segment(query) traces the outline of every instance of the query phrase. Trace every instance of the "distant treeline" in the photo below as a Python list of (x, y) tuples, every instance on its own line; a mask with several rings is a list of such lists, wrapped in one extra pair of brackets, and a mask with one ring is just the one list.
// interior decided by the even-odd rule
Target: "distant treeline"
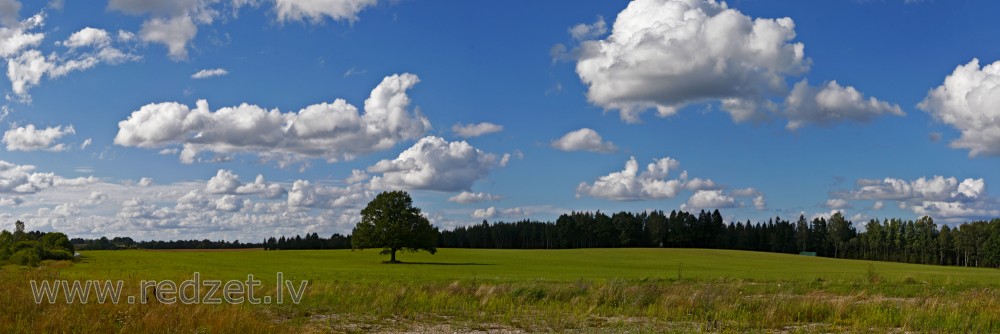
[(660, 247), (728, 249), (788, 253), (814, 253), (819, 256), (926, 264), (990, 267), (1000, 267), (1000, 218), (963, 224), (953, 228), (946, 225), (939, 228), (930, 217), (923, 217), (915, 221), (898, 219), (870, 220), (865, 226), (866, 232), (860, 232), (838, 212), (828, 219), (821, 216), (810, 221), (801, 215), (795, 222), (776, 217), (765, 223), (738, 222), (725, 224), (719, 210), (694, 214), (674, 210), (668, 215), (661, 211), (637, 213), (620, 212), (609, 216), (603, 213), (577, 212), (561, 215), (555, 223), (531, 221), (483, 223), (441, 232), (439, 247), (468, 248), (527, 249), (585, 248), (594, 247)]
[(316, 233), (306, 234), (305, 238), (298, 236), (287, 238), (283, 236), (279, 238), (272, 237), (264, 241), (263, 247), (268, 250), (284, 250), (307, 249), (351, 249), (351, 240), (349, 235), (345, 236), (340, 234), (333, 234), (330, 238), (326, 239), (321, 237)]
[(112, 250), (135, 249), (229, 249), (262, 248), (269, 250), (314, 249), (351, 249), (350, 237), (334, 233), (330, 238), (322, 238), (315, 232), (302, 237), (298, 235), (287, 238), (283, 236), (279, 238), (272, 237), (259, 243), (241, 243), (238, 239), (231, 242), (222, 240), (218, 241), (205, 240), (143, 241), (137, 242), (128, 237), (117, 237), (110, 239), (103, 237), (99, 239), (89, 239), (75, 238), (70, 241), (78, 250)]
[[(636, 213), (620, 212), (610, 215), (600, 212), (574, 212), (562, 215), (554, 222), (530, 221), (483, 223), (441, 231), (438, 247), (447, 248), (538, 249), (641, 247), (704, 248), (758, 251), (796, 254), (804, 252), (830, 257), (928, 264), (988, 267), (1000, 267), (1000, 219), (967, 223), (954, 227), (944, 226), (938, 227), (930, 217), (923, 217), (915, 221), (898, 219), (872, 220), (865, 224), (865, 232), (858, 232), (853, 223), (837, 213), (828, 218), (820, 217), (808, 220), (801, 214), (795, 222), (776, 217), (764, 222), (731, 222), (727, 224), (718, 210), (709, 212), (703, 210), (696, 214), (683, 211), (657, 211)], [(304, 236), (271, 237), (259, 243), (246, 243), (208, 240), (154, 241), (135, 242), (130, 238), (72, 239), (78, 249), (195, 249), (262, 248), (270, 250), (315, 249), (351, 249), (351, 236), (338, 234), (325, 239), (314, 232)]]
[(230, 241), (192, 240), (155, 241), (145, 241), (135, 242), (132, 238), (126, 237), (116, 237), (112, 239), (104, 237), (98, 239), (89, 239), (75, 238), (70, 240), (75, 247), (80, 250), (109, 250), (132, 249), (229, 249), (252, 248), (264, 248), (263, 244), (259, 243), (242, 243), (238, 240)]
[[(765, 223), (751, 224), (750, 222), (725, 224), (720, 211), (707, 212), (703, 210), (697, 214), (673, 210), (669, 215), (659, 211), (637, 213), (621, 212), (609, 216), (601, 212), (576, 212), (561, 215), (554, 223), (525, 220), (511, 223), (501, 222), (490, 224), (486, 222), (442, 232), (440, 247), (476, 248), (536, 249), (627, 247), (715, 248), (791, 253), (797, 253), (804, 250), (815, 251), (825, 256), (835, 256), (837, 248), (832, 246), (827, 235), (830, 223), (821, 218), (814, 220), (812, 229), (808, 224), (801, 237), (808, 239), (799, 247), (796, 243), (796, 225), (778, 218)], [(837, 231), (845, 231), (843, 237), (848, 239), (856, 234), (850, 223), (840, 219)]]

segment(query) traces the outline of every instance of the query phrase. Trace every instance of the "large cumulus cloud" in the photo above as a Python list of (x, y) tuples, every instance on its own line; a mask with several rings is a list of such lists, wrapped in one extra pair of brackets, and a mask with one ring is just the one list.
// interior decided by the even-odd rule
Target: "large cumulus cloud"
[(626, 163), (623, 170), (605, 175), (590, 183), (582, 182), (576, 188), (577, 196), (588, 196), (617, 201), (656, 200), (673, 198), (685, 191), (692, 191), (693, 194), (681, 208), (688, 209), (732, 208), (747, 206), (738, 197), (752, 198), (752, 205), (759, 210), (764, 210), (766, 206), (765, 197), (761, 192), (753, 188), (737, 189), (727, 192), (712, 180), (699, 178), (689, 178), (687, 171), (678, 172), (681, 162), (669, 157), (654, 160), (641, 171), (635, 157), (631, 157)]
[(28, 151), (45, 150), (57, 152), (65, 150), (68, 148), (66, 144), (57, 142), (64, 136), (75, 134), (75, 131), (72, 125), (64, 127), (63, 126), (49, 127), (42, 129), (36, 128), (32, 123), (25, 126), (13, 128), (4, 133), (2, 140), (8, 151)]
[[(781, 105), (789, 93), (787, 79), (805, 74), (811, 67), (811, 60), (805, 56), (804, 44), (796, 41), (795, 22), (790, 18), (753, 18), (714, 0), (638, 0), (631, 2), (616, 18), (610, 36), (601, 40), (583, 41), (573, 54), (577, 60), (576, 70), (581, 80), (588, 86), (587, 97), (590, 102), (607, 110), (617, 110), (624, 121), (638, 122), (643, 111), (655, 109), (660, 116), (670, 116), (686, 105), (703, 102), (718, 102), (734, 121), (760, 120), (775, 115), (789, 118), (789, 128), (794, 129), (805, 123), (827, 124), (848, 120), (865, 121), (882, 114), (902, 114), (898, 107), (876, 100), (864, 100), (856, 89), (829, 82), (811, 90), (799, 89), (798, 95), (830, 92), (819, 99), (800, 99)], [(573, 33), (574, 39), (593, 34)]]
[(370, 172), (382, 174), (372, 178), (371, 185), (377, 188), (395, 188), (448, 191), (470, 190), (473, 183), (488, 176), (491, 171), (506, 164), (510, 158), (509, 153), (502, 156), (482, 151), (463, 141), (449, 142), (440, 137), (429, 136), (422, 139), (406, 150), (400, 153), (397, 158), (390, 160), (382, 160), (367, 169)]
[(795, 35), (792, 19), (753, 19), (714, 1), (680, 1), (644, 0), (631, 2), (617, 17), (611, 35), (605, 40), (583, 42), (581, 57), (577, 64), (577, 72), (589, 88), (587, 95), (590, 102), (607, 108), (620, 110), (623, 120), (636, 121), (640, 111), (654, 107), (662, 115), (670, 115), (686, 104), (708, 99), (753, 97), (780, 94), (786, 89), (785, 76), (804, 73), (809, 67), (809, 61), (804, 57), (804, 44), (791, 42)]
[(621, 201), (647, 199), (654, 199), (673, 198), (682, 190), (684, 182), (678, 179), (666, 179), (670, 172), (680, 166), (678, 161), (668, 157), (656, 160), (648, 165), (645, 171), (639, 174), (639, 166), (635, 158), (631, 157), (626, 163), (624, 170), (602, 176), (592, 183), (580, 183), (576, 190), (578, 195), (587, 195), (595, 197)]
[(917, 107), (928, 112), (938, 121), (953, 127), (961, 132), (961, 137), (951, 142), (952, 148), (969, 149), (969, 157), (984, 156), (1000, 156), (1000, 94), (1000, 61), (981, 67), (978, 59), (974, 59), (967, 64), (958, 66), (952, 73), (945, 78), (943, 84), (929, 91), (926, 97)]
[(371, 93), (370, 97), (365, 101), (363, 114), (354, 106), (341, 99), (332, 102), (311, 105), (296, 112), (283, 113), (276, 109), (268, 110), (259, 106), (247, 104), (211, 111), (206, 100), (200, 100), (193, 109), (177, 102), (169, 102), (149, 104), (132, 113), (127, 120), (119, 122), (119, 131), (114, 140), (116, 145), (154, 149), (181, 146), (180, 160), (185, 163), (195, 162), (201, 152), (211, 152), (222, 155), (245, 153), (258, 155), (262, 160), (275, 160), (282, 164), (310, 158), (323, 158), (330, 162), (353, 159), (357, 155), (388, 149), (401, 141), (419, 138), (431, 125), (419, 111), (409, 109), (410, 100), (406, 92), (420, 81), (414, 74), (398, 74), (386, 77)]
[(904, 112), (899, 106), (882, 101), (872, 97), (866, 97), (852, 86), (843, 87), (835, 81), (826, 82), (822, 87), (812, 87), (804, 80), (796, 84), (790, 94), (785, 101), (785, 116), (789, 119), (786, 127), (793, 130), (801, 127), (805, 124), (812, 123), (824, 125), (834, 124), (845, 121), (851, 120), (859, 122), (868, 122), (879, 116), (888, 115), (903, 116)]

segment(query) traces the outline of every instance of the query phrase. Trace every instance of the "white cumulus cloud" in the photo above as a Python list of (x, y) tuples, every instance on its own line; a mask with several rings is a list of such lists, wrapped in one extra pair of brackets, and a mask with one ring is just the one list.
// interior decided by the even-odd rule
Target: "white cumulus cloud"
[(713, 190), (718, 188), (717, 184), (713, 181), (708, 179), (695, 178), (688, 180), (685, 184), (685, 188), (693, 191), (706, 190)]
[(493, 170), (502, 166), (504, 161), (509, 159), (485, 152), (476, 148), (464, 141), (449, 142), (439, 137), (429, 136), (421, 139), (411, 147), (400, 153), (398, 157), (392, 160), (382, 160), (367, 169), (370, 172), (382, 174), (372, 178), (371, 183), (374, 188), (395, 188), (449, 191), (469, 190), (474, 182), (485, 178)]
[(329, 161), (349, 160), (360, 154), (389, 149), (401, 141), (419, 138), (431, 125), (419, 111), (409, 111), (410, 100), (406, 92), (419, 81), (416, 75), (403, 74), (386, 77), (371, 93), (365, 102), (363, 115), (354, 106), (339, 98), (333, 102), (310, 105), (295, 113), (283, 113), (276, 109), (268, 110), (258, 106), (247, 104), (210, 111), (207, 101), (199, 100), (195, 109), (175, 102), (149, 104), (132, 113), (127, 120), (119, 122), (119, 131), (113, 143), (121, 146), (157, 149), (181, 147), (180, 158), (183, 163), (195, 162), (201, 152), (212, 152), (222, 155), (241, 153), (256, 154), (263, 160), (275, 160), (282, 164), (312, 158), (323, 158)]
[(0, 193), (30, 194), (52, 187), (54, 177), (54, 173), (40, 173), (34, 172), (35, 167), (31, 165), (17, 165), (4, 161), (0, 161)]
[(58, 143), (59, 140), (65, 136), (75, 134), (73, 126), (65, 126), (48, 127), (44, 129), (37, 129), (33, 124), (29, 124), (23, 127), (12, 128), (4, 133), (2, 141), (5, 144), (8, 151), (31, 151), (44, 150), (56, 152), (67, 150), (68, 146), (64, 143)]
[[(53, 173), (37, 173), (35, 167), (0, 162), (0, 204), (5, 210), (4, 217), (25, 221), (31, 230), (58, 231), (82, 237), (127, 236), (139, 239), (222, 239), (259, 240), (271, 236), (318, 232), (322, 235), (348, 232), (355, 224), (361, 208), (375, 195), (365, 183), (341, 187), (324, 185), (325, 181), (296, 180), (293, 185), (294, 191), (271, 198), (263, 188), (272, 186), (260, 176), (253, 182), (243, 182), (229, 193), (208, 194), (206, 181), (186, 181), (159, 184), (146, 177), (137, 182), (130, 180), (119, 182), (102, 181), (92, 177), (68, 179)], [(303, 201), (304, 194), (309, 200)]]
[(957, 222), (970, 219), (988, 219), (1000, 215), (1000, 200), (987, 195), (985, 179), (966, 178), (960, 181), (955, 177), (934, 176), (929, 178), (923, 177), (911, 181), (897, 178), (885, 178), (880, 180), (862, 179), (858, 180), (854, 189), (845, 192), (835, 193), (835, 197), (827, 202), (848, 205), (846, 200), (870, 200), (875, 202), (872, 208), (877, 211), (885, 206), (884, 201), (897, 201), (900, 208), (908, 210), (918, 215), (928, 215), (945, 222)]
[(296, 180), (293, 184), (287, 196), (287, 205), (291, 208), (308, 208), (331, 209), (358, 208), (368, 203), (371, 199), (375, 197), (375, 193), (368, 184), (352, 184), (345, 187), (326, 186), (305, 180)]
[(56, 67), (51, 63), (37, 50), (29, 50), (7, 61), (7, 76), (11, 83), (13, 92), (21, 97), (22, 100), (31, 100), (27, 93), (28, 88), (38, 85), (45, 74), (53, 70)]
[(327, 17), (336, 21), (346, 21), (353, 22), (358, 20), (358, 14), (366, 8), (377, 4), (377, 0), (275, 0), (275, 9), (279, 21), (303, 21), (307, 20), (315, 23), (322, 22)]
[(804, 56), (804, 44), (793, 42), (795, 24), (790, 18), (770, 19), (754, 19), (728, 7), (725, 3), (699, 0), (639, 0), (631, 2), (617, 17), (610, 36), (603, 40), (582, 42), (576, 71), (588, 87), (587, 97), (593, 103), (604, 108), (619, 110), (624, 121), (635, 122), (642, 111), (653, 108), (662, 116), (674, 114), (680, 107), (693, 102), (730, 98), (756, 100), (764, 97), (781, 95), (787, 90), (785, 76), (806, 73), (811, 62)]
[(524, 210), (520, 208), (515, 208), (499, 209), (495, 207), (491, 207), (484, 209), (477, 209), (472, 212), (471, 217), (481, 219), (486, 219), (504, 217), (508, 218), (524, 216)]
[(619, 201), (650, 199), (674, 198), (683, 188), (684, 180), (674, 179), (666, 179), (670, 172), (680, 166), (678, 161), (668, 157), (660, 159), (648, 164), (645, 171), (639, 174), (639, 166), (635, 158), (631, 157), (627, 162), (624, 170), (600, 177), (591, 184), (584, 182), (579, 184), (576, 191), (577, 195), (583, 195)]
[[(735, 122), (764, 120), (774, 115), (788, 118), (790, 130), (808, 123), (825, 125), (845, 121), (866, 121), (883, 114), (902, 115), (900, 107), (872, 98), (867, 99), (853, 87), (843, 87), (832, 81), (819, 88), (810, 87), (803, 81), (790, 93), (787, 80), (807, 74), (811, 66), (811, 60), (805, 56), (803, 43), (795, 41), (795, 22), (789, 18), (753, 18), (729, 7), (726, 2), (711, 0), (635, 0), (615, 18), (610, 35), (604, 39), (583, 41), (569, 54), (577, 60), (576, 72), (588, 88), (587, 97), (590, 102), (607, 110), (617, 110), (623, 120), (630, 123), (639, 122), (642, 112), (653, 109), (662, 117), (672, 116), (681, 108), (693, 103), (718, 102)], [(578, 25), (571, 28), (571, 34), (578, 39), (600, 37), (601, 20), (592, 25)], [(565, 47), (553, 48), (553, 55), (558, 58), (566, 57)], [(779, 103), (788, 96), (785, 107)]]
[(839, 198), (835, 198), (833, 199), (828, 199), (826, 202), (826, 207), (835, 210), (839, 210), (849, 208), (853, 206), (847, 200)]
[(996, 107), (1000, 104), (1000, 61), (981, 67), (978, 59), (974, 59), (967, 64), (958, 66), (951, 74), (946, 77), (943, 84), (929, 91), (923, 101), (918, 104), (918, 108), (929, 113), (938, 121), (953, 127), (961, 132), (961, 137), (950, 143), (952, 148), (969, 149), (969, 157), (983, 156), (1000, 156), (1000, 108)]
[(748, 197), (752, 198), (752, 203), (755, 209), (761, 211), (767, 209), (766, 198), (764, 194), (760, 191), (754, 188), (745, 188), (741, 189), (736, 189), (732, 190), (729, 194), (730, 196), (739, 197)]
[(238, 211), (243, 208), (244, 202), (240, 200), (237, 196), (231, 195), (224, 195), (213, 203), (216, 210), (229, 212), (233, 212)]
[[(766, 200), (764, 194), (754, 188), (736, 189), (728, 192), (720, 185), (709, 179), (697, 178), (689, 178), (687, 170), (677, 173), (680, 166), (680, 162), (667, 156), (649, 163), (642, 171), (634, 156), (626, 162), (625, 169), (600, 177), (592, 183), (582, 182), (576, 188), (576, 196), (588, 196), (617, 201), (652, 200), (674, 198), (686, 190), (694, 193), (681, 208), (720, 208), (743, 207), (747, 205), (739, 197), (752, 198), (753, 205), (758, 210), (766, 210)], [(678, 176), (671, 177), (674, 173)]]
[(221, 17), (228, 20), (225, 16), (230, 11), (232, 20), (238, 18), (238, 12), (243, 7), (259, 7), (262, 3), (273, 4), (273, 11), (278, 22), (299, 21), (306, 21), (314, 23), (322, 23), (327, 17), (336, 21), (356, 22), (359, 18), (358, 14), (366, 8), (377, 4), (378, 0), (276, 0), (270, 1), (246, 0), (108, 0), (108, 9), (145, 18), (138, 36), (144, 42), (161, 44), (167, 48), (168, 55), (172, 60), (179, 61), (188, 59), (188, 51), (198, 34), (199, 26), (210, 25)]
[(206, 182), (205, 192), (212, 194), (233, 194), (237, 188), (241, 185), (237, 175), (228, 170), (220, 169), (215, 176), (209, 179), (207, 183)]
[(189, 43), (196, 37), (198, 30), (197, 24), (211, 24), (220, 13), (211, 7), (220, 0), (109, 0), (107, 8), (132, 15), (150, 15), (142, 24), (139, 36), (143, 41), (162, 44), (167, 47), (169, 57), (174, 60), (186, 60), (188, 55), (187, 49)]
[(459, 123), (452, 126), (452, 131), (457, 135), (464, 138), (476, 137), (488, 134), (499, 132), (503, 130), (503, 126), (492, 123), (484, 122), (483, 123), (469, 124), (464, 125)]
[(100, 29), (90, 27), (86, 27), (74, 33), (66, 40), (61, 44), (72, 49), (82, 47), (100, 47), (109, 45), (111, 42), (111, 38), (107, 31)]
[(167, 47), (169, 58), (176, 60), (183, 60), (188, 58), (187, 45), (197, 34), (198, 29), (190, 16), (185, 15), (169, 18), (153, 18), (143, 23), (142, 27), (139, 34), (144, 41), (163, 44)]
[(787, 128), (792, 130), (797, 129), (808, 123), (817, 124), (832, 124), (848, 120), (860, 122), (867, 122), (877, 117), (885, 114), (899, 116), (905, 115), (899, 106), (878, 100), (872, 96), (867, 98), (852, 86), (842, 87), (835, 81), (828, 82), (821, 87), (812, 87), (804, 80), (795, 85), (790, 95), (786, 98), (785, 109), (785, 115), (788, 119)]
[(359, 183), (367, 180), (371, 177), (367, 173), (362, 170), (357, 169), (353, 169), (350, 176), (344, 180), (349, 184)]
[(731, 208), (739, 207), (734, 197), (724, 194), (722, 190), (699, 190), (692, 195), (684, 205), (682, 205), (682, 210), (714, 209)]
[(753, 203), (754, 207), (758, 210), (766, 210), (767, 207), (766, 200), (765, 196), (761, 195), (758, 195), (753, 198)]
[(462, 191), (462, 192), (448, 199), (449, 201), (462, 204), (468, 204), (481, 202), (488, 201), (494, 201), (502, 199), (500, 196), (482, 192), (477, 192), (475, 193), (466, 191)]
[(238, 179), (240, 177), (229, 170), (219, 169), (217, 174), (208, 180), (204, 189), (207, 194), (245, 195), (256, 194), (266, 198), (275, 198), (285, 194), (286, 190), (279, 184), (266, 182), (263, 175), (258, 175), (253, 183), (244, 183)]
[(583, 128), (578, 130), (572, 131), (555, 140), (551, 144), (552, 147), (563, 151), (586, 151), (607, 153), (616, 151), (617, 147), (610, 141), (605, 141), (595, 130), (588, 128)]
[(65, 52), (53, 52), (46, 56), (34, 47), (38, 46), (45, 37), (44, 33), (30, 33), (29, 31), (40, 28), (44, 23), (44, 15), (38, 14), (19, 23), (16, 27), (0, 27), (0, 56), (7, 60), (7, 76), (10, 81), (13, 93), (22, 101), (30, 101), (29, 89), (40, 84), (42, 77), (58, 78), (72, 72), (86, 70), (103, 63), (115, 65), (125, 62), (139, 60), (138, 56), (124, 52), (114, 46), (107, 32), (101, 29), (86, 27), (72, 34), (67, 40), (55, 43), (69, 49)]
[(847, 194), (849, 198), (868, 200), (947, 200), (976, 199), (985, 194), (985, 183), (983, 179), (977, 179), (967, 178), (960, 182), (954, 177), (935, 176), (930, 178), (922, 177), (912, 181), (895, 178), (887, 178), (880, 180), (861, 179), (857, 181), (857, 188)]
[[(44, 33), (36, 32), (32, 32), (44, 25), (44, 15), (38, 14), (14, 24), (5, 24), (0, 29), (0, 57), (8, 58), (18, 54), (22, 51), (32, 47), (38, 46), (45, 37)], [(16, 20), (16, 12), (13, 18)]]
[(19, 165), (4, 161), (0, 161), (0, 194), (33, 194), (46, 189), (63, 186), (68, 187), (78, 187), (94, 183), (98, 181), (92, 177), (70, 178), (66, 178), (58, 176), (53, 173), (43, 173), (35, 172), (36, 167), (32, 165)]

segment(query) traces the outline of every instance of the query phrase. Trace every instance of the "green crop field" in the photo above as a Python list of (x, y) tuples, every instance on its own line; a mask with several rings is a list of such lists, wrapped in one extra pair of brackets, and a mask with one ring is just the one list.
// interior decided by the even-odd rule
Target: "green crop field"
[(1000, 283), (1000, 270), (848, 260), (769, 253), (700, 249), (605, 249), (535, 250), (441, 249), (437, 254), (419, 253), (404, 253), (399, 256), (406, 263), (399, 265), (382, 264), (386, 258), (375, 250), (273, 251), (251, 250), (217, 251), (88, 251), (82, 261), (61, 270), (64, 277), (88, 279), (120, 279), (138, 275), (148, 279), (175, 279), (189, 277), (195, 270), (207, 277), (225, 279), (246, 277), (248, 273), (270, 278), (277, 272), (318, 283), (387, 281), (392, 282), (451, 282), (455, 280), (476, 280), (502, 283), (529, 281), (572, 282), (580, 280), (643, 279), (666, 280), (683, 279), (708, 280), (730, 279), (754, 281), (773, 281), (808, 282), (820, 279), (841, 281), (864, 278), (871, 269), (890, 280), (914, 279), (919, 281), (978, 284)]
[[(6, 293), (0, 299), (0, 332), (268, 332), (286, 330), (320, 332), (471, 332), (480, 331), (543, 332), (560, 331), (593, 332), (617, 331), (672, 332), (710, 331), (717, 332), (773, 331), (796, 332), (857, 331), (930, 331), (997, 332), (1000, 328), (999, 270), (884, 263), (753, 252), (694, 249), (467, 250), (441, 248), (437, 254), (400, 253), (403, 264), (383, 264), (377, 251), (354, 252), (346, 250), (308, 251), (88, 251), (77, 263), (50, 262), (39, 268), (4, 267), (0, 272), (0, 286)], [(275, 297), (276, 273), (282, 273), (284, 280), (309, 282), (300, 304), (165, 305), (153, 300), (146, 304), (76, 303), (35, 304), (31, 293), (30, 280), (123, 280), (125, 296), (138, 294), (141, 280), (190, 280), (197, 271), (201, 280), (246, 280), (249, 273), (262, 281), (261, 295)]]

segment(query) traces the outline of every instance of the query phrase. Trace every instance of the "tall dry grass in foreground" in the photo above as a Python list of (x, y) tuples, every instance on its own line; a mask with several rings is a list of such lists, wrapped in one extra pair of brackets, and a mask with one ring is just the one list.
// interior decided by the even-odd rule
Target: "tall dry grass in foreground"
[[(100, 304), (92, 299), (86, 304), (74, 303), (69, 305), (61, 296), (54, 305), (47, 302), (36, 304), (33, 298), (30, 281), (59, 279), (60, 268), (71, 264), (67, 262), (49, 262), (38, 268), (4, 267), (0, 272), (0, 332), (9, 333), (265, 333), (280, 332), (287, 327), (267, 317), (262, 317), (260, 311), (244, 305), (166, 305), (151, 301), (146, 304)], [(123, 291), (123, 295), (138, 295), (138, 289), (134, 286)]]
[(804, 284), (774, 282), (661, 280), (614, 280), (603, 282), (552, 283), (541, 282), (495, 283), (471, 281), (456, 281), (450, 284), (404, 284), (393, 286), (377, 286), (370, 284), (344, 284), (324, 286), (312, 292), (304, 306), (282, 310), (290, 318), (312, 318), (302, 323), (309, 328), (324, 331), (376, 330), (385, 331), (406, 331), (447, 322), (449, 329), (463, 331), (496, 329), (519, 330), (530, 332), (627, 330), (631, 331), (672, 332), (708, 331), (717, 332), (789, 331), (793, 332), (890, 331), (1000, 332), (1000, 292), (987, 288), (955, 289), (937, 289), (920, 282), (819, 282)]
[[(915, 332), (1000, 332), (1000, 290), (988, 279), (995, 271), (981, 269), (960, 274), (953, 270), (929, 275), (925, 266), (902, 269), (879, 263), (836, 261), (837, 270), (812, 269), (805, 278), (785, 279), (793, 274), (751, 272), (742, 277), (716, 275), (715, 267), (704, 269), (687, 266), (657, 266), (658, 278), (642, 278), (641, 250), (601, 250), (630, 256), (617, 261), (635, 261), (633, 276), (622, 279), (567, 279), (563, 276), (535, 279), (498, 276), (508, 272), (561, 273), (554, 265), (534, 268), (519, 254), (575, 258), (590, 251), (562, 253), (518, 253), (518, 258), (501, 252), (455, 250), (453, 256), (502, 254), (485, 266), (381, 265), (357, 254), (315, 251), (296, 253), (269, 252), (182, 254), (155, 254), (120, 252), (96, 253), (89, 263), (48, 262), (39, 268), (0, 267), (0, 332), (133, 333), (382, 332), (464, 332), (487, 331), (534, 332)], [(109, 278), (131, 280), (146, 276), (179, 280), (189, 278), (191, 267), (168, 268), (182, 257), (195, 268), (216, 268), (223, 278), (238, 278), (247, 268), (268, 271), (266, 257), (289, 258), (279, 265), (290, 270), (289, 277), (309, 277), (311, 282), (300, 305), (163, 305), (153, 301), (145, 305), (77, 304), (34, 304), (29, 280)], [(717, 255), (736, 257), (731, 262), (782, 263), (828, 261), (726, 251)], [(654, 255), (689, 260), (693, 258), (679, 251), (656, 251)], [(348, 261), (341, 265), (317, 266), (313, 255), (333, 261)], [(124, 295), (137, 295), (135, 282), (127, 282)], [(260, 288), (273, 297), (274, 280)], [(246, 263), (225, 268), (233, 259), (245, 259)], [(716, 279), (698, 271), (711, 270)], [(507, 267), (505, 258), (520, 265)], [(874, 265), (892, 268), (880, 271)]]

